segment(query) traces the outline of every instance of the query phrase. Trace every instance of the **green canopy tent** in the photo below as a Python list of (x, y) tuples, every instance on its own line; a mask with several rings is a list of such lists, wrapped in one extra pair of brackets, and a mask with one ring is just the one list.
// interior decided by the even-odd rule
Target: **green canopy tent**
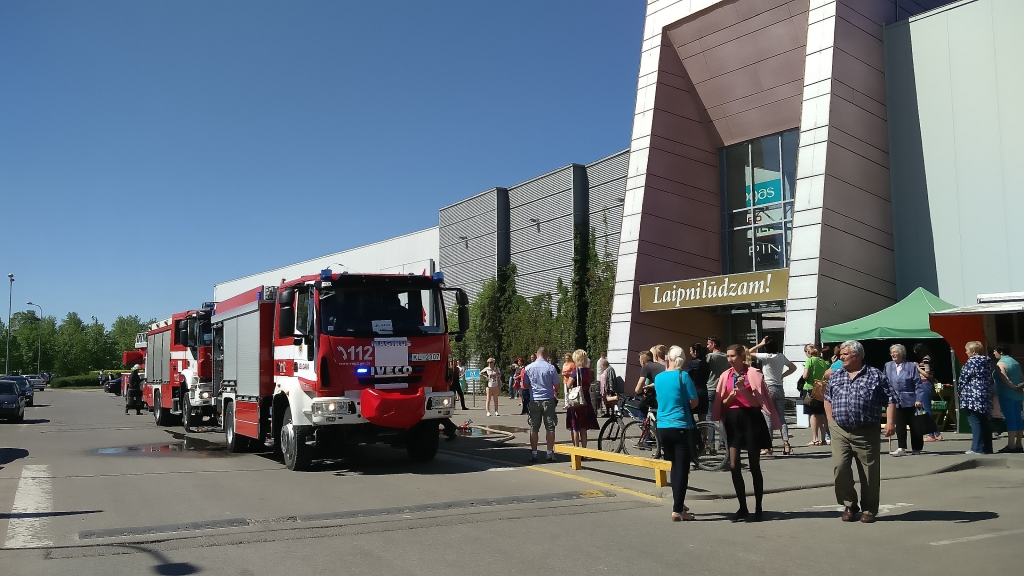
[(904, 299), (887, 308), (859, 319), (821, 329), (821, 342), (841, 342), (849, 340), (884, 339), (942, 339), (941, 335), (931, 331), (929, 323), (929, 313), (954, 308), (954, 305), (944, 301), (923, 288), (918, 288)]

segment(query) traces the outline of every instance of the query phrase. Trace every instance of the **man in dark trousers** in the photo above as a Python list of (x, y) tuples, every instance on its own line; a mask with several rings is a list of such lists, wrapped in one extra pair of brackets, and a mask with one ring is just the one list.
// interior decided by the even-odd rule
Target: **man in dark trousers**
[(129, 414), (129, 405), (133, 402), (137, 411), (135, 415), (141, 415), (142, 397), (142, 379), (139, 374), (140, 366), (137, 364), (133, 366), (129, 381), (125, 407), (125, 414)]

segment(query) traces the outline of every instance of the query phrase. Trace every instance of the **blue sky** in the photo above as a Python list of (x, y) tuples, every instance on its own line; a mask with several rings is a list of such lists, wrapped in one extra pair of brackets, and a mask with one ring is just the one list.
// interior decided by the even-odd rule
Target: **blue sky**
[(508, 186), (571, 162), (589, 162), (629, 146), (645, 0), (303, 2), (7, 1), (0, 4), (0, 278), (13, 271), (15, 311), (30, 299), (58, 318), (71, 311), (109, 323), (120, 313), (161, 318), (211, 299), (214, 283), (436, 225), (438, 208), (494, 186)]

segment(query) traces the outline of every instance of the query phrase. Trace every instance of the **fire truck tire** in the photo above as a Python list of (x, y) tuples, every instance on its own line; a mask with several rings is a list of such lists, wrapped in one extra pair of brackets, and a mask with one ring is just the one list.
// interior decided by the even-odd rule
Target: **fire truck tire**
[(280, 437), (280, 446), (285, 466), (290, 470), (297, 471), (307, 470), (312, 460), (312, 447), (308, 445), (306, 441), (308, 432), (305, 427), (293, 425), (291, 412), (288, 408), (284, 413)]
[(182, 395), (181, 403), (182, 407), (182, 415), (181, 413), (182, 424), (185, 432), (193, 432), (197, 429), (193, 425), (193, 416), (187, 393)]
[(226, 402), (224, 409), (224, 415), (223, 415), (226, 446), (227, 451), (231, 453), (240, 453), (249, 450), (252, 444), (249, 438), (237, 435), (235, 429), (234, 406), (234, 402)]
[(431, 420), (426, 422), (421, 422), (408, 432), (410, 435), (406, 444), (407, 452), (410, 459), (414, 462), (426, 462), (431, 461), (435, 458), (439, 445), (439, 435), (437, 429), (437, 425), (435, 421)]
[(154, 391), (153, 398), (154, 408), (153, 408), (156, 425), (165, 427), (171, 425), (170, 411), (162, 406), (162, 401), (160, 392)]

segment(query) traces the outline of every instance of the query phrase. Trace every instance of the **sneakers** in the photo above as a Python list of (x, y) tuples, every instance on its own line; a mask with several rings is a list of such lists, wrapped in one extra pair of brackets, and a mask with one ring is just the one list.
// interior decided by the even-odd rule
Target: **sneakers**
[(492, 414), (488, 411), (487, 413), (486, 411), (486, 416), (490, 417), (491, 415)]
[(538, 459), (536, 454), (532, 454), (529, 460), (527, 461), (531, 464), (534, 464), (538, 462)]
[(494, 415), (495, 416), (497, 417), (501, 415), (497, 412), (495, 412)]
[(903, 456), (907, 454), (906, 450), (902, 448), (898, 448), (890, 453), (889, 452), (890, 456), (897, 457)]
[(548, 453), (546, 459), (547, 462), (550, 463), (554, 463), (555, 461), (555, 459), (553, 453)]
[(981, 455), (981, 453), (975, 452), (971, 450), (969, 450), (964, 452), (965, 455)]

